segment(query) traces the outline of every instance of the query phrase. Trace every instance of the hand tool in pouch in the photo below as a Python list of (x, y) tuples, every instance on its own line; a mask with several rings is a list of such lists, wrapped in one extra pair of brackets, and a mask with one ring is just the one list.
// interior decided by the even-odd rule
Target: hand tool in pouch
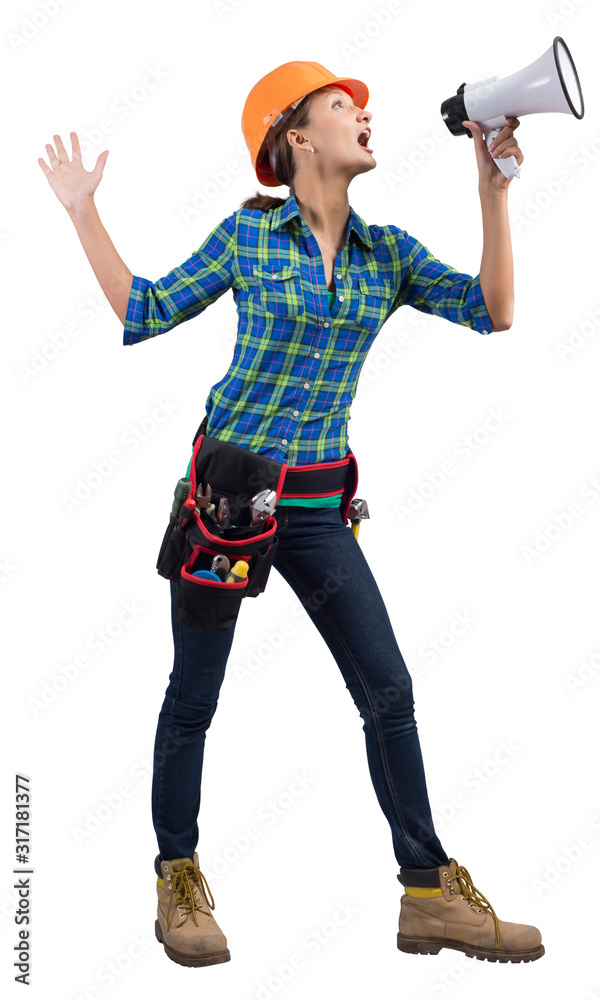
[(358, 539), (361, 520), (370, 518), (367, 501), (363, 499), (355, 499), (351, 502), (348, 513), (348, 517), (351, 523), (353, 532), (356, 539)]
[(184, 477), (178, 480), (174, 492), (174, 500), (172, 505), (171, 514), (174, 517), (178, 517), (180, 511), (183, 503), (189, 496), (191, 489), (191, 483), (189, 479)]
[(262, 522), (268, 517), (273, 515), (276, 508), (277, 498), (277, 493), (273, 490), (265, 489), (253, 496), (250, 502), (251, 516), (251, 522), (253, 526)]

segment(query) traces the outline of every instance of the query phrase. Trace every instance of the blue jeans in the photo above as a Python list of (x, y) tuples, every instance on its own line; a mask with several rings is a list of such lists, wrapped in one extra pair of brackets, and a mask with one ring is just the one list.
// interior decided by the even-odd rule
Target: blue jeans
[[(449, 863), (434, 829), (414, 711), (412, 681), (396, 641), (386, 607), (360, 545), (349, 526), (342, 520), (340, 509), (281, 506), (277, 512), (279, 544), (272, 571), (276, 569), (294, 591), (327, 644), (363, 720), (368, 765), (377, 798), (390, 826), (394, 853), (399, 866), (432, 867)], [(202, 631), (183, 626), (174, 615), (179, 583), (170, 580), (174, 662), (156, 730), (152, 792), (152, 819), (162, 860), (193, 856), (198, 840), (198, 819), (205, 736), (215, 712), (235, 629), (225, 632)], [(243, 600), (239, 614), (262, 611), (268, 621), (268, 587), (264, 594)]]

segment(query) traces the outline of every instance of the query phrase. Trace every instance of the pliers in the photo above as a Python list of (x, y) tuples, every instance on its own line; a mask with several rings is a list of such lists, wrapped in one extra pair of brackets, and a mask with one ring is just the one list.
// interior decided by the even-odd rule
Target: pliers
[(196, 493), (196, 512), (201, 516), (201, 509), (205, 509), (208, 515), (212, 515), (215, 509), (215, 505), (212, 502), (212, 490), (210, 484), (206, 483), (206, 492), (203, 494), (202, 483), (199, 482)]

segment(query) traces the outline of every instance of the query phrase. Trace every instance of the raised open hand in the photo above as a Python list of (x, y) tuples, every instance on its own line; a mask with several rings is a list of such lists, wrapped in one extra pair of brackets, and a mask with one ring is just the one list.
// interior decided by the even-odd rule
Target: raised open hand
[(47, 143), (46, 148), (50, 162), (50, 167), (41, 156), (38, 162), (60, 202), (69, 211), (75, 209), (82, 200), (93, 195), (101, 179), (109, 151), (106, 150), (99, 154), (93, 171), (86, 171), (82, 163), (79, 141), (76, 133), (71, 131), (72, 157), (71, 162), (58, 133), (53, 136), (56, 146), (57, 154), (51, 144)]

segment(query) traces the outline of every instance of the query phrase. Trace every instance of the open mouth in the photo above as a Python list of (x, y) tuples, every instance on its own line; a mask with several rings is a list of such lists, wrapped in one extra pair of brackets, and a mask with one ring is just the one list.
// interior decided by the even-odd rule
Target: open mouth
[(358, 138), (358, 143), (368, 152), (372, 153), (373, 151), (368, 145), (371, 133), (369, 128), (365, 128), (361, 133)]

